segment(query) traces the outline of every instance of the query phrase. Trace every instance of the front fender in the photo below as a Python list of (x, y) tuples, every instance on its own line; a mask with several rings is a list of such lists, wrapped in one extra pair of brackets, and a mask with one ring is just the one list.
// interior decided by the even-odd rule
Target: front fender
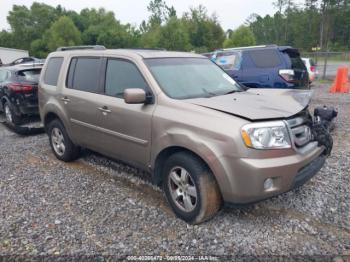
[(225, 171), (225, 169), (220, 160), (223, 155), (221, 146), (226, 146), (230, 143), (226, 139), (218, 137), (212, 138), (203, 137), (193, 133), (191, 131), (179, 129), (172, 129), (153, 139), (153, 148), (151, 158), (151, 169), (154, 170), (157, 158), (160, 153), (169, 148), (175, 147), (179, 148), (183, 148), (192, 152), (198, 156), (208, 165), (216, 179), (220, 188), (226, 188), (223, 186), (230, 183)]

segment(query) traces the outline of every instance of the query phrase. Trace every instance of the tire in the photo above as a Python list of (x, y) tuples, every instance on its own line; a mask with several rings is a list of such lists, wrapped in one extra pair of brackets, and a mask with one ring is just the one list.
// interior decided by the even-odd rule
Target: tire
[(13, 127), (14, 127), (21, 124), (22, 120), (20, 116), (18, 116), (15, 112), (14, 107), (10, 102), (6, 101), (3, 106), (6, 122), (9, 125)]
[(208, 220), (214, 216), (218, 212), (221, 207), (222, 199), (218, 185), (212, 173), (204, 162), (193, 154), (188, 152), (181, 152), (173, 154), (165, 162), (163, 171), (164, 171), (163, 189), (167, 200), (176, 215), (183, 220), (190, 224), (199, 224)]
[(75, 160), (79, 157), (80, 151), (80, 147), (76, 146), (71, 140), (68, 135), (64, 126), (60, 120), (56, 119), (50, 122), (47, 127), (50, 144), (51, 147), (53, 152), (58, 159), (65, 162), (70, 162)]

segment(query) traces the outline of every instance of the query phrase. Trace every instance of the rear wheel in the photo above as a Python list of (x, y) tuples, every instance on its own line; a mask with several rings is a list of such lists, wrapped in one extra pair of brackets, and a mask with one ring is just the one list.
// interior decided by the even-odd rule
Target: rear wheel
[(63, 161), (68, 162), (76, 160), (79, 156), (80, 150), (80, 148), (73, 143), (69, 137), (61, 121), (57, 119), (55, 119), (48, 124), (48, 133), (51, 147), (55, 155), (58, 159)]
[(166, 161), (164, 166), (165, 178), (163, 182), (163, 188), (167, 199), (174, 212), (178, 217), (191, 224), (198, 224), (210, 219), (212, 217), (217, 213), (221, 206), (221, 195), (215, 179), (212, 173), (202, 160), (190, 153), (184, 152), (180, 152), (169, 157)]
[(3, 106), (6, 119), (6, 123), (12, 126), (20, 125), (21, 123), (21, 117), (17, 115), (16, 114), (14, 110), (13, 106), (10, 102), (6, 101)]

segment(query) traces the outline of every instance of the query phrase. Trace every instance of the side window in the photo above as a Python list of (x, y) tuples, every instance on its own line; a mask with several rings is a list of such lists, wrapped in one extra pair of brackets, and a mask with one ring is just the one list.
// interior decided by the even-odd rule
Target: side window
[(70, 88), (82, 91), (94, 93), (99, 93), (99, 81), (100, 77), (101, 59), (98, 57), (82, 57), (78, 58), (73, 58), (71, 62), (68, 74), (67, 83), (67, 87)]
[(113, 59), (109, 59), (107, 63), (106, 77), (105, 86), (105, 93), (106, 95), (118, 97), (122, 98), (125, 89), (132, 88), (138, 88), (146, 90), (147, 84), (144, 79), (140, 72), (134, 64), (130, 62), (123, 60)]
[(215, 60), (216, 65), (217, 64), (225, 70), (239, 70), (241, 65), (241, 57), (239, 53), (237, 52), (227, 52), (229, 53), (224, 53), (218, 54)]
[(19, 64), (23, 62), (23, 58), (16, 60), (12, 63), (16, 64), (14, 65)]
[(44, 79), (44, 83), (48, 85), (56, 86), (58, 81), (58, 79), (63, 61), (63, 58), (61, 57), (54, 57), (49, 59), (47, 67), (45, 72)]
[(270, 68), (275, 67), (281, 64), (281, 61), (279, 56), (276, 50), (270, 49), (271, 50), (267, 49), (263, 50), (251, 50), (250, 49), (249, 54), (253, 62), (257, 67), (264, 68)]
[(8, 72), (4, 70), (0, 70), (0, 82), (4, 82), (8, 77)]

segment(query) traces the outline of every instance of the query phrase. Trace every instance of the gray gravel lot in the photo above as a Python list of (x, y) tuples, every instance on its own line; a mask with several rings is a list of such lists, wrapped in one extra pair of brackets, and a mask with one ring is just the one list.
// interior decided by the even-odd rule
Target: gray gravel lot
[(86, 151), (80, 160), (69, 164), (63, 163), (55, 159), (48, 144), (48, 140), (45, 134), (23, 137), (10, 132), (0, 123), (0, 255), (22, 254), (39, 255), (55, 254), (60, 255), (116, 255), (120, 257), (127, 255), (190, 255), (286, 255), (350, 255), (350, 133), (350, 95), (339, 94), (331, 95), (326, 92), (328, 85), (314, 85), (315, 94), (313, 105), (331, 104), (337, 106), (340, 112), (334, 135), (334, 152), (321, 172), (302, 188), (254, 205), (240, 208), (224, 208), (212, 221), (196, 226), (190, 226), (175, 217), (165, 202), (161, 191), (148, 183), (148, 176), (131, 167), (96, 154)]

